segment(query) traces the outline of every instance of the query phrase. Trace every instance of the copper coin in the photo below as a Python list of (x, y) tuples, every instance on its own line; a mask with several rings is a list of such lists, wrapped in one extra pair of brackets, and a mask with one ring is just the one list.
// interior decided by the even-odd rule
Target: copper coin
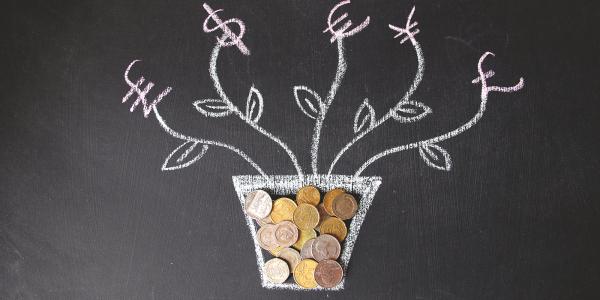
[(338, 285), (341, 281), (343, 277), (343, 269), (340, 264), (333, 260), (324, 260), (319, 262), (315, 270), (314, 276), (316, 281), (318, 285), (324, 288), (332, 288)]
[(312, 244), (312, 254), (315, 260), (320, 261), (318, 262), (329, 259), (335, 260), (339, 257), (341, 250), (341, 246), (337, 238), (327, 234), (324, 234), (317, 237)]
[(340, 218), (336, 217), (330, 217), (323, 222), (320, 226), (319, 230), (321, 234), (329, 234), (337, 238), (340, 242), (344, 240), (347, 234), (347, 228), (344, 222)]
[(254, 219), (259, 220), (267, 217), (271, 213), (272, 205), (272, 200), (268, 193), (264, 191), (260, 190), (256, 190), (247, 194), (244, 204), (245, 211), (247, 215)]
[(342, 189), (336, 188), (338, 189), (333, 189), (327, 192), (324, 197), (323, 200), (324, 208), (328, 215), (333, 216), (335, 216), (333, 211), (332, 204), (333, 206), (333, 201), (337, 196), (345, 193), (346, 192)]
[(319, 222), (316, 228), (315, 226), (315, 228), (318, 232), (320, 226), (326, 219), (330, 217), (330, 216), (326, 211), (323, 203), (320, 203), (317, 207), (317, 208), (319, 215)]
[(273, 226), (276, 226), (275, 233), (275, 238), (278, 245), (284, 248), (289, 247), (294, 244), (298, 240), (299, 234), (298, 229), (294, 223), (287, 221), (283, 221)]
[(338, 195), (333, 201), (332, 209), (335, 215), (336, 216), (343, 220), (346, 220), (351, 218), (356, 214), (358, 207), (357, 203), (355, 199), (352, 195), (344, 193), (345, 194)]
[(300, 255), (302, 259), (310, 259), (314, 258), (312, 252), (312, 245), (315, 240), (314, 238), (312, 239), (310, 239), (305, 242), (302, 249), (301, 250)]
[(297, 192), (296, 199), (297, 204), (307, 203), (312, 205), (315, 206), (319, 204), (320, 200), (320, 193), (318, 189), (316, 187), (312, 186), (304, 186)]
[(258, 230), (256, 235), (259, 246), (264, 249), (270, 251), (278, 247), (278, 243), (275, 237), (275, 233), (276, 225), (270, 224), (265, 224)]

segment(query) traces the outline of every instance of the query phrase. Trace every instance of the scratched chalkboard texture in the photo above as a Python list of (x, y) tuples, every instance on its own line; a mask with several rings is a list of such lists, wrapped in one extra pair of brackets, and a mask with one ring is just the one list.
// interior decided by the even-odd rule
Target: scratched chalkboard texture
[[(380, 176), (382, 181), (356, 240), (343, 291), (272, 290), (261, 287), (253, 243), (231, 176), (260, 174), (241, 156), (223, 147), (198, 145), (192, 155), (205, 154), (185, 168), (161, 171), (166, 157), (186, 140), (164, 131), (149, 102), (166, 91), (157, 107), (169, 128), (189, 137), (201, 137), (237, 146), (269, 175), (293, 175), (297, 173), (286, 150), (235, 115), (218, 118), (204, 116), (192, 103), (205, 99), (219, 99), (209, 73), (211, 54), (223, 28), (206, 33), (202, 24), (209, 15), (201, 0), (63, 1), (4, 0), (2, 6), (0, 148), (0, 299), (446, 299), (600, 299), (600, 138), (599, 29), (600, 7), (596, 1), (488, 0), (377, 1), (355, 0), (339, 9), (332, 20), (346, 12), (354, 27), (370, 16), (369, 26), (343, 40), (347, 69), (322, 127), (317, 173), (324, 174), (340, 149), (360, 131), (370, 127), (370, 106), (366, 106), (355, 127), (355, 113), (367, 98), (378, 120), (407, 92), (419, 67), (410, 38), (404, 44), (390, 24), (403, 29), (414, 5), (412, 30), (425, 58), (424, 78), (409, 100), (424, 104), (433, 111), (419, 121), (404, 123), (393, 118), (358, 141), (336, 163), (333, 174), (352, 175), (371, 156), (389, 148), (434, 137), (458, 128), (476, 115), (481, 104), (482, 78), (491, 86), (511, 87), (524, 77), (524, 88), (511, 93), (490, 91), (484, 116), (473, 127), (451, 138), (386, 156), (364, 169), (362, 176)], [(325, 101), (338, 65), (338, 49), (326, 22), (330, 11), (339, 1), (218, 1), (206, 2), (224, 22), (234, 17), (244, 22), (243, 48), (238, 44), (220, 48), (218, 70), (223, 90), (245, 117), (246, 100), (252, 86), (261, 93), (263, 107), (258, 124), (286, 144), (305, 173), (312, 173), (310, 149), (315, 122), (309, 105), (300, 110), (294, 96), (293, 86), (307, 86)], [(121, 103), (130, 88), (123, 77), (126, 67), (136, 60), (128, 75), (134, 84), (142, 77), (155, 84), (147, 96), (147, 119), (141, 103), (130, 113), (138, 93)], [(487, 50), (496, 55), (485, 57), (483, 75), (476, 70), (479, 59)], [(257, 118), (260, 101), (256, 94), (251, 119)], [(438, 170), (447, 167), (446, 153), (451, 160), (451, 171)], [(228, 23), (233, 33), (240, 33), (237, 24)]]

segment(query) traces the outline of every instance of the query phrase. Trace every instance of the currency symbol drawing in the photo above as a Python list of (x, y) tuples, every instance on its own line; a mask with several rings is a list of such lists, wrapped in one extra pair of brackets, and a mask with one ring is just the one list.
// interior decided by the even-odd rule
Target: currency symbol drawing
[(153, 109), (172, 89), (171, 87), (166, 87), (149, 105), (146, 97), (147, 95), (153, 87), (155, 83), (149, 82), (141, 91), (140, 86), (147, 80), (142, 76), (134, 83), (130, 80), (128, 76), (130, 70), (134, 64), (141, 60), (133, 60), (129, 65), (124, 73), (124, 77), (125, 81), (131, 88), (122, 99), (122, 103), (125, 103), (134, 93), (137, 94), (137, 98), (133, 103), (130, 109), (130, 112), (133, 112), (137, 106), (141, 103), (143, 107), (144, 118), (145, 116), (147, 118), (150, 113), (151, 113)]
[[(406, 35), (400, 42), (400, 44), (402, 44), (413, 37), (421, 31), (418, 28), (413, 28), (418, 25), (418, 22), (413, 22), (411, 21), (415, 11), (414, 5), (407, 19), (406, 23), (405, 28), (401, 28), (390, 24), (388, 25), (390, 29), (391, 29), (398, 32), (398, 34), (393, 38), (397, 38), (403, 36), (401, 35)], [(415, 30), (411, 31), (413, 29)]]
[(370, 21), (370, 17), (368, 15), (362, 23), (349, 31), (347, 31), (352, 25), (352, 21), (348, 20), (338, 29), (336, 31), (333, 27), (342, 21), (345, 20), (349, 13), (345, 13), (334, 21), (332, 23), (332, 17), (336, 10), (342, 6), (350, 3), (350, 0), (346, 0), (337, 4), (329, 13), (327, 22), (329, 26), (322, 32), (324, 33), (329, 31), (332, 35), (330, 40), (332, 43), (337, 39), (339, 39), (351, 36), (359, 32), (368, 26)]
[[(239, 49), (242, 54), (246, 55), (250, 55), (250, 51), (245, 45), (242, 40), (242, 38), (245, 32), (245, 26), (242, 20), (235, 18), (231, 18), (223, 22), (217, 14), (219, 11), (223, 11), (222, 9), (214, 10), (207, 4), (205, 2), (203, 5), (204, 9), (208, 12), (208, 16), (205, 20), (203, 24), (203, 30), (207, 33), (212, 32), (218, 29), (222, 30), (223, 34), (221, 37), (217, 37), (217, 40), (221, 46), (226, 47), (235, 45)], [(239, 29), (239, 34), (236, 35), (227, 25), (231, 23), (234, 23), (238, 25)], [(208, 28), (208, 21), (212, 19), (215, 23), (215, 26), (211, 28)]]

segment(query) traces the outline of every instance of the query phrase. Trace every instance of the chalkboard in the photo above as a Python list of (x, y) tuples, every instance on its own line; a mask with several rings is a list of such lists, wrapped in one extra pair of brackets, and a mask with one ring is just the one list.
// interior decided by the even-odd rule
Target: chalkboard
[[(599, 5), (593, 1), (490, 0), (482, 1), (210, 1), (3, 1), (2, 96), (0, 215), (0, 299), (296, 299), (300, 298), (381, 299), (600, 299), (600, 200), (599, 171), (600, 91), (597, 78)], [(325, 189), (349, 181), (360, 201), (372, 201), (361, 215), (342, 289), (313, 291), (263, 287), (254, 241), (241, 202), (245, 194), (243, 186), (314, 183)]]

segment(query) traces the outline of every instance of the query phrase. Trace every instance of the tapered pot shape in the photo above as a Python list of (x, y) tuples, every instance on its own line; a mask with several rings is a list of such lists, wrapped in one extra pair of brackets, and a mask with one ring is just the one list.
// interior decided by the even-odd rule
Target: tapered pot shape
[[(343, 242), (339, 262), (347, 274), (351, 254), (358, 236), (360, 228), (381, 182), (381, 177), (373, 176), (369, 177), (340, 175), (307, 175), (303, 176), (293, 175), (272, 175), (268, 176), (254, 175), (232, 176), (234, 186), (241, 204), (242, 211), (244, 211), (244, 203), (247, 194), (255, 190), (263, 190), (274, 196), (295, 195), (300, 188), (307, 185), (315, 186), (321, 191), (321, 195), (334, 188), (342, 188), (348, 193), (352, 194), (357, 198), (358, 208), (356, 215), (352, 218), (348, 227), (348, 235)], [(268, 281), (263, 272), (265, 261), (265, 257), (262, 249), (259, 245), (256, 234), (259, 227), (255, 221), (244, 212), (245, 217), (253, 241), (261, 283), (264, 288), (273, 289), (284, 289), (299, 290), (304, 289), (297, 284), (288, 282), (277, 284)], [(336, 287), (326, 289), (318, 287), (313, 290), (339, 290), (344, 288), (344, 279)]]

